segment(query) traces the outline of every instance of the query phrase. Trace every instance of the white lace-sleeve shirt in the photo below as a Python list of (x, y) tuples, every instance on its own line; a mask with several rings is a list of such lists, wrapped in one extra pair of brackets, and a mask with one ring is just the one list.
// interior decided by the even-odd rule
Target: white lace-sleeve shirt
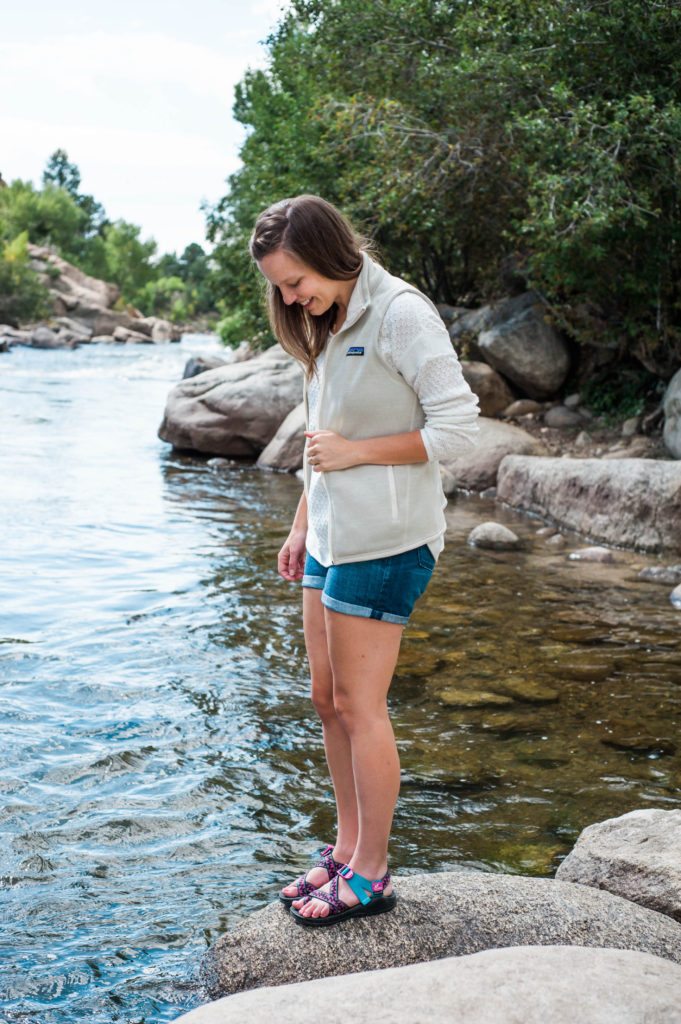
[[(480, 427), (478, 423), (479, 401), (464, 378), (458, 356), (452, 346), (451, 353), (436, 355), (421, 362), (415, 377), (408, 373), (402, 356), (409, 348), (415, 332), (429, 328), (439, 334), (447, 331), (439, 315), (415, 292), (403, 292), (389, 304), (378, 338), (381, 355), (392, 368), (401, 373), (407, 383), (414, 389), (424, 411), (426, 421), (421, 434), (429, 461), (453, 458), (463, 446), (475, 445)], [(328, 535), (328, 499), (321, 473), (312, 472), (308, 500), (308, 519), (307, 550), (323, 566), (330, 566)], [(319, 383), (325, 355), (323, 351), (317, 359), (316, 367), (308, 386), (309, 430), (318, 430)], [(436, 560), (444, 545), (444, 533), (428, 545)], [(428, 420), (437, 414), (437, 426)]]

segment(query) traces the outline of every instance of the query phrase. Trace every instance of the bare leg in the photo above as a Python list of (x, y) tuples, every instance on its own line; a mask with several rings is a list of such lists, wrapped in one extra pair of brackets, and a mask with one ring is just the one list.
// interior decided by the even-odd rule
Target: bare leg
[[(326, 627), (320, 590), (305, 587), (303, 591), (303, 619), (305, 640), (312, 681), (311, 700), (321, 720), (326, 757), (333, 785), (336, 800), (338, 829), (333, 855), (336, 860), (346, 862), (350, 860), (356, 845), (358, 830), (358, 816), (350, 741), (347, 732), (337, 715), (333, 697), (333, 679), (328, 649)], [(308, 881), (317, 887), (328, 881), (328, 874), (324, 868), (312, 868), (308, 874)], [(296, 895), (297, 889), (293, 883), (283, 888), (284, 895)]]
[[(387, 849), (394, 811), (400, 787), (399, 757), (387, 708), (387, 696), (397, 660), (403, 629), (401, 625), (337, 613), (325, 608), (329, 655), (333, 676), (335, 709), (349, 737), (359, 813), (359, 828), (357, 846), (348, 864), (363, 876), (373, 879), (382, 877), (387, 870)], [(292, 904), (305, 916), (326, 916), (330, 911), (329, 905), (321, 900), (312, 899), (305, 903), (298, 899)], [(360, 902), (342, 877), (339, 883), (339, 896), (349, 907)], [(386, 889), (386, 895), (392, 892), (391, 883)]]

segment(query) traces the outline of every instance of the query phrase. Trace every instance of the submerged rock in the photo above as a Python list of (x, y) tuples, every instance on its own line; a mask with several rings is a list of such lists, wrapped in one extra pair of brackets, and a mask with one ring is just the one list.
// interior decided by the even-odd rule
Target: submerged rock
[(450, 687), (437, 691), (436, 695), (441, 702), (451, 707), (466, 708), (471, 708), (489, 706), (507, 706), (513, 704), (513, 698), (491, 691), (487, 691)]
[(521, 547), (521, 540), (513, 531), (501, 524), (493, 521), (477, 524), (468, 536), (468, 543), (477, 547), (496, 550), (511, 550)]
[(600, 546), (594, 546), (583, 548), (569, 553), (568, 558), (569, 561), (583, 561), (607, 563), (615, 563), (616, 559), (613, 553), (610, 549)]

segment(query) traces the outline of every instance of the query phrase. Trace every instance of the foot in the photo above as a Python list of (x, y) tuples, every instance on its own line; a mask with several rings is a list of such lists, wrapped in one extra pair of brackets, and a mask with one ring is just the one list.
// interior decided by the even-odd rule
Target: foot
[[(331, 907), (326, 901), (309, 896), (293, 900), (292, 906), (302, 915), (308, 917), (326, 917), (331, 911)], [(360, 900), (343, 877), (339, 874), (338, 898), (344, 902), (348, 908), (358, 905)], [(387, 864), (375, 873), (370, 873), (361, 869), (356, 863), (348, 862), (351, 868), (366, 878), (382, 878), (387, 871)], [(383, 892), (385, 896), (391, 895), (393, 891), (392, 881), (390, 881)], [(331, 880), (319, 887), (323, 891), (329, 893), (331, 886)]]
[[(321, 866), (315, 866), (307, 871), (303, 876), (315, 889), (330, 881), (329, 873), (325, 867)], [(297, 880), (281, 889), (281, 895), (289, 897), (297, 897), (299, 892)], [(335, 847), (332, 852), (333, 859), (341, 863), (347, 863), (346, 859), (338, 853)]]

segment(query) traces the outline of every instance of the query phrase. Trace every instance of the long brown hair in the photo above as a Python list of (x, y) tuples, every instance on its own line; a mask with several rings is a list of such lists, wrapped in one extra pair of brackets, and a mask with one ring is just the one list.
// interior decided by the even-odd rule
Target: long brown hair
[[(373, 254), (372, 242), (355, 231), (347, 219), (330, 203), (316, 195), (305, 194), (276, 202), (258, 216), (249, 244), (250, 255), (257, 262), (278, 249), (283, 249), (326, 278), (345, 281), (357, 276), (362, 268), (362, 251)], [(268, 282), (266, 290), (268, 314), (273, 333), (285, 350), (305, 365), (308, 376), (312, 373), (316, 359), (325, 347), (329, 331), (336, 317), (338, 307), (335, 303), (323, 315), (313, 316), (297, 302), (286, 306), (279, 288)]]

